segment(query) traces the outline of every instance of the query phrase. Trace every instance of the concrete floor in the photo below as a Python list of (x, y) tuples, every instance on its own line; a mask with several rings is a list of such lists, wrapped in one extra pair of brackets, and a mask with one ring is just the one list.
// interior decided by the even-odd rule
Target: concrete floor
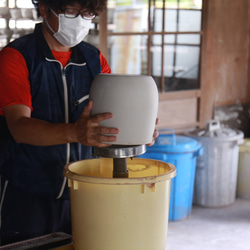
[(167, 245), (165, 250), (243, 250), (250, 250), (250, 201), (241, 199), (237, 199), (233, 205), (221, 208), (206, 208), (195, 206), (193, 206), (191, 214), (187, 219), (180, 221), (170, 221), (168, 227)]

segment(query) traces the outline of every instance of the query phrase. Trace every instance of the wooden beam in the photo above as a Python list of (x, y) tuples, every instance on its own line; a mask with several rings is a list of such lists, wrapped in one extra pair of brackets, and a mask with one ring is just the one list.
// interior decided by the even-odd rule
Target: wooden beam
[(101, 13), (99, 20), (99, 48), (105, 58), (108, 58), (108, 51), (107, 34), (108, 34), (107, 29), (107, 7), (105, 11)]
[(170, 92), (160, 93), (159, 96), (159, 101), (175, 100), (180, 100), (196, 98), (200, 98), (201, 94), (201, 92), (198, 88), (197, 90), (188, 90), (178, 91)]

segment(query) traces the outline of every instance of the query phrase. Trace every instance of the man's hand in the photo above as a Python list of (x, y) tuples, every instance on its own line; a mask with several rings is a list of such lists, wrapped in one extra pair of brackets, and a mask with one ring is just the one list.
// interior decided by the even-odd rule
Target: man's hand
[[(147, 144), (147, 146), (151, 146), (155, 143), (155, 139), (159, 136), (159, 133), (157, 129), (155, 128), (153, 135), (153, 138), (151, 143)], [(156, 120), (156, 123), (154, 124), (158, 125), (160, 121), (158, 117)]]
[(119, 130), (116, 128), (111, 128), (99, 126), (99, 123), (104, 120), (112, 118), (112, 113), (104, 113), (91, 116), (91, 111), (93, 106), (93, 102), (91, 100), (85, 107), (81, 115), (78, 120), (73, 126), (75, 131), (76, 141), (81, 143), (85, 145), (87, 145), (99, 147), (106, 147), (111, 145), (104, 142), (110, 142), (110, 143), (114, 142), (118, 139), (117, 138), (114, 134), (118, 134)]

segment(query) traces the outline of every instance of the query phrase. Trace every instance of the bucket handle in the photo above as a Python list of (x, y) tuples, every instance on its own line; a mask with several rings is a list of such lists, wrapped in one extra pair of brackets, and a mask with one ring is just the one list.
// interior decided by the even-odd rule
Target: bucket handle
[[(166, 132), (171, 132), (166, 134), (166, 135), (171, 137), (172, 139), (172, 145), (176, 145), (176, 136), (174, 130), (175, 129), (159, 129), (159, 131), (160, 135), (163, 131), (163, 133)], [(157, 142), (158, 137), (156, 140), (156, 144)]]
[(235, 145), (239, 145), (238, 146), (244, 143), (244, 138), (240, 138), (239, 140), (235, 141)]
[(238, 145), (240, 145), (244, 143), (244, 138), (240, 138), (242, 139), (238, 140)]
[(203, 147), (201, 146), (194, 154), (194, 156), (202, 156), (203, 154)]
[(207, 131), (211, 131), (220, 130), (221, 129), (220, 122), (221, 121), (215, 120), (210, 120), (207, 124), (207, 129), (206, 127)]

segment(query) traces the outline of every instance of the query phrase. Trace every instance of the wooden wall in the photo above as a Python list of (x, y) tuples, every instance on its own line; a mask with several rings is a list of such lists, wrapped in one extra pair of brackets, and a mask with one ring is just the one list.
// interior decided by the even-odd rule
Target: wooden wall
[[(209, 120), (215, 117), (215, 112), (218, 107), (237, 105), (246, 105), (242, 109), (247, 111), (250, 121), (250, 110), (248, 110), (250, 102), (250, 74), (249, 67), (250, 63), (249, 56), (250, 14), (250, 0), (203, 0), (203, 26), (201, 61), (201, 85), (199, 90), (168, 92), (160, 93), (159, 115), (160, 121), (159, 128), (171, 128), (183, 131), (197, 127), (204, 128)], [(100, 42), (100, 47), (105, 56), (107, 53), (107, 27), (106, 23), (107, 17), (107, 13), (103, 14), (100, 19), (100, 40), (105, 42)], [(226, 109), (227, 115), (228, 113), (232, 109)], [(248, 127), (248, 120), (244, 123)]]
[(206, 122), (213, 117), (215, 107), (219, 106), (243, 103), (250, 103), (249, 63), (249, 40), (250, 18), (250, 0), (204, 0), (204, 6), (207, 10), (204, 16), (204, 28), (201, 75), (201, 89), (200, 112), (200, 127), (205, 126)]
[[(243, 105), (245, 103), (247, 108), (242, 108), (248, 112), (250, 97), (249, 47), (250, 21), (250, 0), (203, 0), (203, 29), (201, 59), (201, 84), (200, 89), (187, 95), (186, 91), (170, 93), (165, 93), (160, 95), (159, 115), (161, 122), (159, 128), (169, 128), (180, 129), (183, 131), (197, 127), (204, 128), (208, 121), (216, 117), (215, 112), (216, 108), (222, 106)], [(230, 109), (226, 109), (229, 116)], [(250, 109), (248, 115), (250, 120)], [(246, 122), (243, 123), (247, 126)]]

